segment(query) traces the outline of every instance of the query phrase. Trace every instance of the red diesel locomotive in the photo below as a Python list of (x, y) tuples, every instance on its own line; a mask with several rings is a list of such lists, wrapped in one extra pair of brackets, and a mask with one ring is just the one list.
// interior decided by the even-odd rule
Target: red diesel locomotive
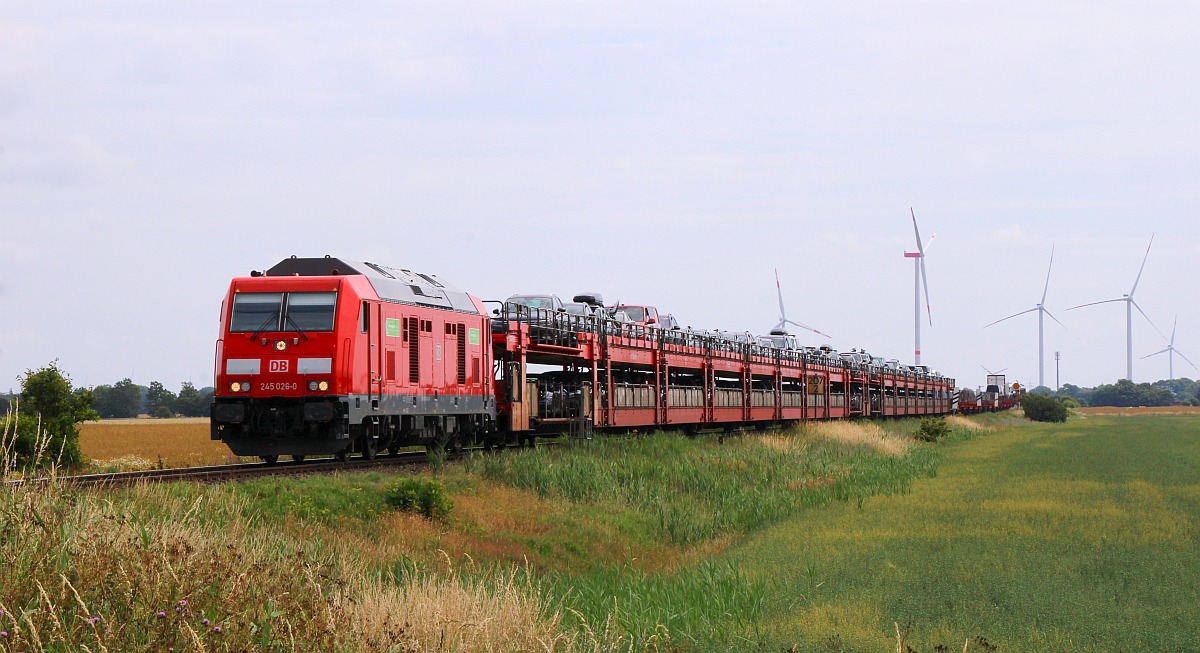
[(305, 455), (333, 454), (344, 460), (353, 451), (371, 459), (380, 451), (421, 444), (454, 444), (494, 431), (495, 408), (489, 319), (480, 300), (429, 275), (363, 262), (348, 263), (337, 258), (289, 258), (263, 272), (233, 280), (222, 306), (221, 329), (215, 356), (215, 398), (211, 414), (211, 438), (224, 441), (236, 455), (258, 456), (272, 463), (282, 454), (301, 460)]

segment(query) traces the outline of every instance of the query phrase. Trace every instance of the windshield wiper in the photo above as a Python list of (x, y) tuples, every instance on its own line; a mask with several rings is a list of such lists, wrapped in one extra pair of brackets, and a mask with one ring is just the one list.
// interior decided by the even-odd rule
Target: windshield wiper
[(253, 332), (249, 338), (249, 340), (255, 340), (267, 327), (273, 320), (277, 323), (280, 312), (277, 311), (270, 316)]
[(305, 340), (309, 339), (305, 332), (298, 324), (290, 315), (285, 315), (284, 319), (291, 324), (294, 328), (301, 336)]

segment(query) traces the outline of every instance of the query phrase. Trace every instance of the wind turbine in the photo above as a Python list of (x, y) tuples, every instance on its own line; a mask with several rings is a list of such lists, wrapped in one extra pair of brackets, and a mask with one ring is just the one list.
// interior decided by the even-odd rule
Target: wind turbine
[(786, 325), (791, 324), (825, 337), (830, 338), (831, 336), (809, 326), (786, 318), (784, 304), (777, 270), (776, 268), (775, 272), (779, 305), (781, 315), (779, 321), (771, 330), (771, 335), (787, 335), (787, 329)]
[(1146, 263), (1154, 237), (1153, 233), (1134, 284), (1129, 293), (1120, 298), (1099, 301), (1076, 306), (1066, 309), (1071, 310), (1088, 306), (1114, 302), (1125, 302), (1127, 315), (1127, 373), (1126, 378), (1132, 381), (1133, 359), (1132, 326), (1132, 312), (1135, 307), (1153, 328), (1165, 339), (1167, 338), (1150, 319), (1136, 302), (1133, 297)]
[(1065, 329), (1067, 328), (1051, 313), (1044, 307), (1048, 291), (1048, 286), (1054, 258), (1054, 248), (1053, 245), (1043, 293), (1041, 300), (1035, 307), (1009, 316), (985, 325), (983, 329), (1015, 317), (1038, 310), (1039, 328), (1039, 356), (1038, 360), (1039, 374), (1039, 386), (1045, 386), (1044, 379), (1044, 316), (1048, 315), (1056, 322)]
[(930, 305), (928, 295), (927, 278), (924, 261), (926, 254), (926, 250), (936, 236), (936, 232), (923, 246), (914, 211), (910, 206), (910, 213), (912, 217), (917, 248), (917, 252), (904, 252), (905, 258), (914, 258), (914, 330), (915, 338), (914, 342), (915, 364), (921, 365), (921, 348), (920, 331), (921, 327), (920, 312), (921, 290), (924, 286), (927, 312), (930, 326), (932, 326)]
[(1174, 321), (1170, 340), (1168, 346), (1164, 349), (1142, 357), (1144, 359), (1163, 353), (1168, 353), (1170, 379), (1174, 380), (1173, 371), (1173, 355), (1178, 354), (1195, 369), (1200, 370), (1200, 369), (1181, 352), (1175, 349), (1174, 344), (1176, 332), (1177, 320), (1177, 314)]
[(988, 375), (998, 375), (1006, 371), (1007, 369), (1006, 367), (996, 371), (993, 371), (986, 367), (981, 364), (980, 363), (980, 367), (983, 368)]

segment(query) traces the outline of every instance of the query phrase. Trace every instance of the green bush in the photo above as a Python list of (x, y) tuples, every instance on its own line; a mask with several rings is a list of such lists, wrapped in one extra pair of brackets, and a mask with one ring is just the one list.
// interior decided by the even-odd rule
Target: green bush
[(73, 389), (69, 376), (59, 369), (56, 360), (37, 370), (28, 370), (21, 380), (22, 390), (11, 413), (0, 417), (0, 432), (4, 440), (0, 445), (7, 464), (12, 464), (19, 468), (45, 467), (52, 464), (70, 468), (82, 464), (78, 423), (99, 418), (91, 406), (95, 397), (89, 389)]
[(949, 434), (950, 428), (943, 417), (922, 417), (915, 436), (919, 439), (926, 442), (935, 442)]
[(444, 485), (439, 481), (412, 477), (402, 479), (389, 488), (387, 498), (390, 505), (394, 508), (418, 512), (430, 519), (447, 516), (453, 508), (453, 502), (446, 492)]
[(1060, 403), (1066, 408), (1071, 409), (1080, 407), (1080, 404), (1073, 398), (1069, 396), (1060, 396), (1059, 399)]
[(1037, 395), (1027, 394), (1021, 398), (1021, 405), (1024, 410), (1026, 418), (1038, 422), (1065, 422), (1068, 415), (1067, 407), (1053, 397), (1046, 397)]

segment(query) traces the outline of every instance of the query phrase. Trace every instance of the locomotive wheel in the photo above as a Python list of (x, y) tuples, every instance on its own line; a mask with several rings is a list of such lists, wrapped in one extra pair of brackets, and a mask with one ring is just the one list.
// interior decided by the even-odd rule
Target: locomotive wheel
[(274, 454), (270, 455), (259, 456), (263, 461), (269, 465), (273, 465), (277, 463), (279, 456)]
[(389, 455), (393, 457), (397, 456), (401, 448), (401, 444), (391, 444), (387, 449)]
[(365, 436), (360, 442), (360, 447), (363, 458), (367, 460), (373, 460), (377, 457), (378, 451), (378, 442), (372, 436)]
[(292, 457), (293, 461), (298, 462), (296, 463), (303, 462), (305, 459), (305, 455), (299, 455), (294, 454)]
[(349, 459), (349, 449), (343, 449), (335, 454), (335, 457), (338, 462), (346, 463)]

